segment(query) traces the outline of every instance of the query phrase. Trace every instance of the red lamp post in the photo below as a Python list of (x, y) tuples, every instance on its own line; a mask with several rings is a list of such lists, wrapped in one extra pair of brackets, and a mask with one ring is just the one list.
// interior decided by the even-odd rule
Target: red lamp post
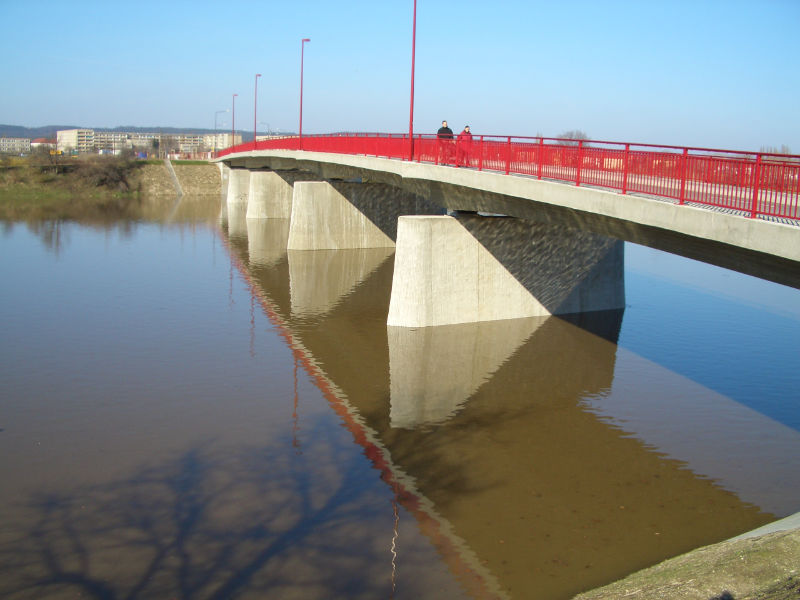
[(257, 88), (258, 78), (261, 77), (261, 74), (255, 74), (255, 92), (254, 97), (255, 95), (254, 104), (254, 128), (253, 149), (256, 150), (256, 144), (257, 136), (256, 138), (257, 126)]
[(417, 0), (414, 0), (413, 21), (412, 46), (411, 67), (410, 117), (409, 120), (409, 161), (413, 161), (414, 150), (413, 133), (414, 101), (414, 87), (415, 65), (415, 51), (416, 29), (416, 16)]
[(232, 96), (232, 133), (231, 146), (235, 146), (235, 98), (239, 95), (235, 93)]
[(299, 139), (300, 149), (302, 149), (302, 139), (303, 105), (303, 75), (304, 53), (304, 44), (311, 41), (310, 38), (303, 38), (301, 41), (301, 59), (300, 82), (300, 99), (299, 122)]

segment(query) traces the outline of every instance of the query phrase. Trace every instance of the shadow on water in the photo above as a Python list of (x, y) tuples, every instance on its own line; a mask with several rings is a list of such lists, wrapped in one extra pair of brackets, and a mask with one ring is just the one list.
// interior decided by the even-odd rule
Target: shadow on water
[[(390, 498), (364, 494), (362, 456), (330, 440), (325, 427), (315, 428), (303, 453), (286, 453), (289, 442), (283, 439), (260, 447), (221, 450), (210, 443), (194, 446), (173, 459), (142, 467), (125, 479), (68, 490), (38, 493), (25, 508), (34, 524), (1, 545), (0, 594), (5, 598), (86, 597), (99, 599), (277, 597), (377, 598), (393, 596), (393, 561), (388, 547), (392, 531), (387, 531), (379, 548), (369, 524), (375, 511), (391, 514)], [(401, 597), (418, 597), (425, 592), (406, 579)], [(409, 555), (406, 575), (415, 559)]]

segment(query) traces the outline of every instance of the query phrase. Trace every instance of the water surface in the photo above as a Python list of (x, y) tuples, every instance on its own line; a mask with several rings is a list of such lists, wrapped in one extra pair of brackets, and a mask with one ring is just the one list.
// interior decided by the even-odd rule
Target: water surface
[(571, 322), (553, 317), (412, 330), (386, 326), (394, 253), (385, 250), (286, 252), (286, 221), (245, 219), (231, 211), (222, 226), (202, 213), (175, 223), (121, 222), (110, 226), (6, 224), (0, 236), (0, 479), (0, 596), (14, 598), (120, 597), (259, 598), (567, 597), (686, 550), (724, 539), (800, 510), (800, 380), (800, 292), (636, 246), (626, 246), (626, 309)]

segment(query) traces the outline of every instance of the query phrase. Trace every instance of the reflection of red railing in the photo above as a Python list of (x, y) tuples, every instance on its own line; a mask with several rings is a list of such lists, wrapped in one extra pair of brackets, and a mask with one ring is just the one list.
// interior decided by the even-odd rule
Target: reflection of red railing
[(487, 170), (612, 189), (624, 193), (634, 192), (677, 200), (680, 204), (691, 203), (715, 206), (746, 212), (750, 217), (765, 216), (800, 219), (800, 156), (777, 154), (585, 140), (499, 136), (474, 136), (469, 143), (440, 139), (434, 135), (415, 135), (411, 145), (407, 134), (343, 133), (269, 139), (246, 143), (218, 152), (217, 156), (260, 150), (296, 150), (382, 157)]

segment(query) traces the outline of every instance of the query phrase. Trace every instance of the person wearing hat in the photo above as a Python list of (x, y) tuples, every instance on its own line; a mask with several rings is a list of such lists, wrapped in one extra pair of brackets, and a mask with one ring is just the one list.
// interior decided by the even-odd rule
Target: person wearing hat
[(470, 166), (470, 160), (472, 144), (472, 136), (469, 125), (466, 125), (462, 131), (458, 136), (457, 141), (457, 151), (456, 168), (462, 165), (466, 166)]

